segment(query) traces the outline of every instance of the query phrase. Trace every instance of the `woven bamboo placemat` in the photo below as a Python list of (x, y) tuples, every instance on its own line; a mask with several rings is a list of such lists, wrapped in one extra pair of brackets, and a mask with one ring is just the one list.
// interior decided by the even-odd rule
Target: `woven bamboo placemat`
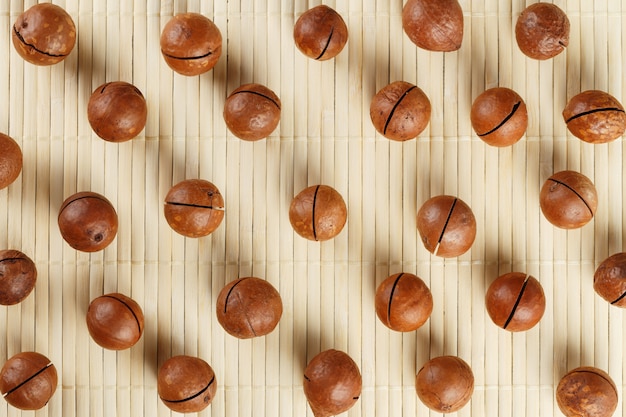
[[(626, 3), (619, 0), (556, 0), (571, 21), (571, 40), (566, 52), (544, 62), (525, 57), (516, 46), (513, 27), (522, 9), (534, 1), (460, 0), (465, 19), (464, 41), (458, 53), (433, 53), (417, 48), (402, 31), (400, 0), (339, 0), (327, 2), (343, 16), (349, 28), (349, 43), (337, 58), (322, 63), (308, 59), (295, 48), (292, 33), (295, 19), (318, 2), (269, 0), (211, 1), (189, 0), (59, 0), (78, 26), (77, 47), (63, 63), (38, 68), (21, 60), (11, 44), (10, 29), (17, 16), (35, 1), (0, 1), (0, 129), (18, 141), (24, 154), (24, 169), (17, 181), (0, 192), (0, 248), (17, 248), (35, 259), (39, 274), (35, 291), (19, 305), (0, 308), (0, 362), (22, 351), (35, 350), (49, 357), (59, 372), (59, 387), (47, 406), (34, 414), (44, 416), (160, 416), (172, 414), (157, 398), (157, 368), (172, 355), (185, 354), (204, 358), (216, 372), (219, 391), (202, 416), (311, 416), (302, 388), (304, 366), (318, 352), (332, 348), (345, 351), (357, 362), (363, 377), (363, 394), (347, 416), (413, 416), (430, 414), (415, 394), (415, 374), (430, 357), (456, 354), (469, 363), (476, 379), (472, 401), (457, 413), (463, 416), (560, 416), (553, 393), (561, 376), (574, 367), (591, 364), (608, 372), (618, 386), (620, 401), (615, 415), (623, 415), (625, 326), (622, 310), (605, 302), (592, 291), (593, 273), (601, 261), (624, 248), (624, 138), (600, 146), (583, 143), (568, 132), (560, 114), (570, 97), (586, 89), (601, 89), (623, 101), (626, 96)], [(252, 275), (272, 282), (282, 296), (284, 312), (278, 328), (266, 337), (240, 341), (224, 332), (214, 315), (217, 295), (226, 282)], [(224, 37), (223, 55), (214, 70), (201, 76), (187, 78), (171, 71), (160, 55), (160, 29), (176, 12), (201, 12), (215, 22)], [(416, 227), (416, 212), (424, 201), (438, 194), (454, 194), (470, 205), (477, 219), (478, 235), (469, 253), (446, 260), (432, 255), (422, 246)], [(98, 139), (88, 123), (86, 109), (91, 92), (106, 81), (131, 81), (148, 99), (148, 120), (145, 130), (133, 141), (117, 144)], [(57, 213), (65, 197), (86, 189), (103, 194), (115, 205), (119, 218), (119, 233), (111, 246), (94, 254), (78, 253), (63, 241), (57, 226)], [(495, 326), (485, 311), (484, 298), (487, 287), (500, 274), (520, 270), (540, 279), (548, 303), (542, 322), (528, 332), (512, 334)], [(171, 230), (163, 215), (164, 196), (172, 185), (188, 177), (211, 180), (225, 196), (225, 221), (210, 237), (186, 239)], [(428, 95), (433, 109), (429, 126), (418, 138), (399, 144), (377, 134), (369, 118), (370, 100), (379, 89), (397, 79), (417, 84)], [(524, 98), (530, 117), (526, 135), (515, 146), (499, 149), (488, 146), (473, 133), (469, 117), (472, 102), (486, 87), (510, 86)], [(542, 184), (554, 171), (577, 170), (594, 181), (600, 200), (594, 221), (579, 230), (565, 231), (550, 225), (540, 212), (538, 195)], [(421, 276), (433, 292), (434, 310), (428, 322), (417, 331), (403, 334), (388, 330), (376, 317), (373, 298), (378, 284), (397, 271)], [(118, 352), (104, 350), (90, 339), (84, 319), (90, 300), (109, 291), (128, 294), (142, 306), (145, 316), (145, 334), (134, 348)], [(250, 81), (267, 85), (282, 99), (280, 127), (267, 139), (252, 143), (239, 140), (227, 130), (222, 115), (225, 98), (235, 88)], [(331, 185), (343, 195), (348, 208), (348, 224), (336, 239), (320, 243), (307, 241), (294, 233), (287, 214), (292, 197), (314, 183)], [(1, 401), (0, 416), (31, 415)]]

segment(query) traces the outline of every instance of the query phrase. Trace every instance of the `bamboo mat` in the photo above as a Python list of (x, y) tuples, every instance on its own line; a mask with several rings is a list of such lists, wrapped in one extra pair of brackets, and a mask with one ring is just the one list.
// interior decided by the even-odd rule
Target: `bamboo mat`
[[(460, 0), (466, 21), (462, 49), (453, 53), (433, 53), (418, 49), (401, 30), (401, 0), (339, 0), (328, 2), (344, 17), (349, 29), (349, 44), (336, 59), (320, 63), (306, 58), (295, 47), (291, 33), (297, 16), (320, 2), (280, 0), (79, 0), (55, 0), (71, 14), (78, 28), (77, 48), (62, 64), (39, 68), (22, 61), (11, 44), (10, 29), (19, 14), (35, 0), (0, 1), (0, 130), (16, 139), (24, 152), (24, 170), (16, 182), (0, 192), (0, 248), (17, 248), (35, 260), (39, 274), (35, 291), (19, 305), (0, 308), (0, 362), (21, 351), (35, 350), (51, 358), (59, 373), (59, 389), (42, 411), (22, 413), (0, 400), (0, 416), (164, 416), (172, 414), (157, 398), (156, 369), (173, 354), (200, 356), (214, 367), (218, 384), (217, 397), (201, 416), (312, 416), (302, 389), (303, 369), (313, 356), (329, 347), (345, 351), (356, 361), (363, 375), (363, 393), (349, 416), (435, 416), (419, 401), (414, 388), (415, 373), (431, 357), (457, 354), (471, 365), (476, 383), (472, 400), (458, 416), (561, 416), (554, 398), (555, 385), (569, 369), (586, 364), (606, 370), (618, 386), (620, 401), (615, 415), (624, 415), (626, 333), (623, 310), (609, 305), (592, 291), (594, 269), (609, 255), (625, 249), (624, 139), (592, 147), (568, 133), (560, 113), (571, 96), (586, 89), (601, 89), (626, 102), (626, 2), (618, 0), (555, 0), (571, 20), (571, 40), (566, 52), (543, 63), (524, 57), (517, 47), (513, 32), (515, 21), (530, 0)], [(257, 276), (271, 282), (281, 293), (285, 309), (279, 327), (266, 337), (240, 341), (225, 333), (215, 318), (216, 296), (226, 283), (243, 276)], [(215, 69), (201, 76), (186, 77), (173, 73), (160, 57), (159, 32), (174, 13), (199, 11), (214, 21), (224, 36), (224, 52)], [(453, 260), (434, 257), (421, 244), (416, 227), (416, 211), (429, 197), (444, 193), (458, 196), (472, 207), (479, 228), (471, 251)], [(148, 122), (140, 137), (121, 144), (103, 142), (92, 132), (85, 113), (89, 96), (97, 86), (116, 79), (134, 83), (148, 101)], [(90, 254), (75, 251), (62, 240), (56, 221), (60, 204), (69, 195), (86, 189), (105, 195), (117, 209), (120, 230), (114, 243), (103, 251)], [(483, 295), (494, 278), (509, 271), (524, 271), (540, 279), (548, 304), (541, 323), (528, 332), (513, 334), (497, 328), (486, 313)], [(369, 102), (378, 89), (397, 79), (417, 84), (429, 96), (433, 109), (429, 127), (416, 139), (401, 144), (378, 136), (369, 118)], [(172, 232), (163, 215), (163, 198), (172, 185), (188, 177), (211, 180), (225, 196), (225, 221), (211, 236), (196, 240)], [(472, 131), (469, 116), (471, 103), (486, 87), (507, 86), (519, 92), (529, 108), (527, 136), (510, 148), (497, 149), (484, 144)], [(578, 170), (594, 181), (600, 198), (596, 218), (582, 229), (566, 231), (555, 228), (542, 216), (538, 201), (540, 187), (552, 173), (565, 169)], [(373, 300), (377, 284), (397, 271), (415, 273), (427, 283), (433, 293), (434, 309), (429, 321), (416, 332), (402, 334), (388, 330), (376, 317)], [(145, 332), (138, 344), (126, 351), (104, 351), (89, 338), (84, 315), (91, 299), (116, 290), (132, 297), (144, 308)], [(226, 96), (237, 87), (250, 81), (268, 85), (283, 101), (280, 126), (268, 139), (252, 143), (239, 140), (228, 131), (221, 115)], [(323, 183), (340, 191), (348, 206), (348, 223), (341, 234), (329, 242), (308, 242), (293, 232), (287, 213), (292, 197), (306, 186)]]

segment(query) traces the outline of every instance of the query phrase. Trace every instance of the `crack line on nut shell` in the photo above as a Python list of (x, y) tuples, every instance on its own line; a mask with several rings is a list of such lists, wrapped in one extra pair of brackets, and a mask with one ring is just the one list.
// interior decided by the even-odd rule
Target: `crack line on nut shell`
[(623, 113), (625, 112), (624, 110), (617, 107), (609, 107), (605, 108), (600, 108), (582, 112), (571, 117), (565, 122), (568, 123), (573, 120), (587, 115), (599, 112), (608, 111), (615, 111)]
[(8, 391), (2, 397), (6, 397), (39, 375), (49, 368), (49, 367), (53, 365), (52, 362), (51, 362), (34, 374), (17, 385)]
[(400, 275), (395, 280), (389, 297), (389, 301), (387, 311), (387, 324), (390, 325), (391, 306), (394, 293), (396, 289), (398, 283), (400, 279), (404, 274), (405, 273), (400, 273)]
[(25, 258), (21, 257), (10, 257), (12, 258), (8, 258), (0, 259), (0, 263), (5, 262), (14, 262), (20, 260), (26, 260)]
[(441, 242), (450, 220), (454, 209), (457, 202), (458, 198), (455, 198), (451, 206), (447, 217), (437, 242), (439, 246)]
[(132, 314), (135, 319), (138, 326), (139, 332), (141, 333), (142, 331), (139, 318), (137, 316), (132, 308), (124, 301), (116, 297), (109, 295), (105, 295), (102, 297), (114, 299), (118, 301), (124, 305)]
[(314, 240), (317, 241), (317, 235), (315, 218), (315, 214), (316, 202), (318, 191), (320, 187), (319, 184), (316, 188), (314, 195), (312, 207), (312, 229)]
[(487, 132), (477, 135), (480, 137), (486, 136), (494, 132), (500, 128), (512, 118), (520, 106), (522, 102), (520, 101), (514, 104), (511, 112), (496, 126), (492, 129)]
[(623, 294), (613, 301), (609, 303), (613, 305), (617, 303), (626, 297), (626, 292), (623, 293)]
[(243, 91), (238, 91), (233, 93), (233, 95), (237, 94), (248, 93), (254, 94), (262, 97), (265, 98), (270, 101), (280, 110), (280, 106), (275, 100), (268, 96), (264, 94), (258, 92), (247, 90), (241, 90)]
[(330, 44), (334, 31), (334, 25), (331, 29), (327, 42), (325, 46), (319, 56), (314, 59), (318, 60), (321, 59), (321, 58), (326, 52)]
[(226, 313), (227, 308), (228, 304), (228, 300), (231, 295), (231, 294), (235, 287), (239, 285), (242, 282), (248, 278), (242, 278), (230, 288), (226, 296), (225, 301), (224, 309), (224, 313)]
[(182, 206), (198, 208), (203, 208), (217, 210), (224, 210), (224, 208), (223, 207), (219, 207), (207, 205), (200, 205), (188, 203), (171, 202), (167, 202), (165, 203), (169, 205)]
[(169, 400), (162, 397), (160, 397), (162, 401), (172, 403), (180, 403), (184, 402), (189, 401), (199, 396), (204, 392), (208, 390), (210, 386), (214, 383), (215, 379), (215, 375), (213, 375), (213, 376), (207, 385), (201, 390), (195, 394), (189, 397), (183, 399), (175, 400)]
[(569, 186), (569, 185), (557, 180), (550, 178), (549, 180), (556, 183), (561, 185), (572, 191), (574, 194), (578, 196), (588, 209), (591, 215), (591, 217), (594, 217), (594, 212), (583, 197), (583, 196), (579, 194), (576, 190)]
[(162, 54), (167, 57), (172, 59), (183, 60), (190, 60), (201, 59), (209, 56), (213, 54), (213, 51), (209, 51), (208, 53), (198, 56), (186, 57), (180, 57), (168, 54), (162, 50), (161, 49)]
[(13, 30), (15, 34), (22, 43), (27, 46), (32, 48), (39, 53), (43, 54), (47, 56), (58, 58), (68, 56), (65, 54), (52, 54), (48, 52), (43, 51), (39, 49), (32, 44), (26, 42), (25, 40), (14, 25), (13, 26)]
[(525, 279), (510, 314), (503, 326), (505, 330), (510, 323), (516, 311), (516, 310), (520, 303), (524, 292), (528, 283), (530, 276), (531, 275), (526, 275)]
[(411, 91), (417, 88), (416, 86), (412, 86), (406, 91), (403, 94), (394, 105), (388, 117), (383, 130), (383, 134), (386, 134), (387, 129), (390, 122), (398, 106)]

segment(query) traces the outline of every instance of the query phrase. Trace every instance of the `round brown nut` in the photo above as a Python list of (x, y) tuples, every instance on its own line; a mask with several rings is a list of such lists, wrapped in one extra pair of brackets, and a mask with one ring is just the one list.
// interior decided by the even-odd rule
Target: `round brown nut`
[(520, 272), (512, 272), (499, 276), (489, 287), (485, 299), (487, 311), (493, 322), (498, 326), (512, 332), (524, 331), (528, 330), (537, 324), (544, 314), (546, 302), (542, 287), (538, 280), (531, 276)]
[(129, 140), (135, 137), (144, 129), (147, 118), (147, 105), (141, 91), (131, 84), (120, 81), (107, 83), (98, 87), (92, 94), (88, 103), (88, 120), (92, 128), (99, 137), (105, 140), (113, 142), (121, 142)]
[(48, 402), (56, 390), (58, 380), (56, 368), (47, 357), (36, 352), (21, 352), (10, 358), (4, 365), (0, 371), (0, 390), (7, 402), (13, 406), (22, 410), (37, 410), (43, 408)]
[(580, 367), (572, 370), (562, 377), (556, 389), (556, 398), (558, 406), (565, 416), (570, 417), (590, 416), (599, 417), (608, 417), (612, 416), (617, 407), (618, 401), (618, 392), (615, 384), (609, 375), (602, 370), (594, 367)]
[(334, 188), (324, 185), (314, 185), (303, 190), (292, 200), (289, 211), (289, 219), (292, 226), (299, 235), (309, 240), (322, 241), (331, 239), (338, 235), (342, 230), (347, 220), (347, 209), (344, 201), (342, 197)]
[(471, 369), (467, 363), (458, 357), (454, 356), (441, 356), (432, 359), (425, 364), (419, 371), (416, 376), (416, 388), (417, 394), (420, 399), (426, 406), (432, 410), (443, 413), (450, 413), (458, 411), (470, 401), (474, 388), (474, 377)]
[(396, 81), (382, 88), (373, 98), (370, 104), (370, 116), (373, 124), (377, 131), (388, 139), (399, 141), (404, 141), (415, 138), (425, 129), (429, 122), (431, 114), (431, 106), (428, 98), (420, 88), (404, 81)]
[(114, 240), (118, 229), (118, 219), (116, 211), (110, 202), (102, 195), (92, 192), (79, 192), (67, 198), (62, 204), (58, 218), (58, 222), (61, 234), (65, 241), (74, 249), (86, 252), (94, 252), (104, 249)]
[(612, 255), (603, 261), (598, 267), (595, 272), (593, 285), (595, 292), (612, 305), (617, 306), (622, 308), (626, 308), (626, 252), (621, 252)]
[(433, 301), (431, 292), (424, 282), (414, 274), (406, 273), (398, 273), (388, 277), (378, 286), (375, 297), (375, 308), (378, 317), (384, 325), (395, 331), (406, 332), (414, 331), (420, 327), (427, 321), (431, 314), (433, 309)]
[(229, 334), (238, 338), (243, 339), (267, 335), (276, 327), (281, 317), (283, 309), (281, 297), (277, 290), (268, 282), (262, 279), (254, 277), (244, 277), (236, 280), (226, 285), (218, 295), (216, 308), (218, 321)]
[(304, 371), (304, 377), (303, 386), (305, 395), (315, 417), (328, 417), (342, 413), (350, 409), (360, 397), (362, 386), (362, 378), (358, 366), (349, 355), (341, 351), (331, 349), (319, 353), (309, 362)]
[(402, 10), (402, 23), (404, 31), (412, 42), (421, 48), (431, 51), (437, 51), (448, 52), (458, 50), (461, 46), (464, 27), (462, 8), (457, 0), (408, 0)]
[(521, 139), (527, 128), (528, 120), (527, 109), (525, 104), (521, 97), (514, 91), (507, 88), (498, 87), (486, 90), (476, 98), (472, 105), (470, 116), (472, 126), (477, 135), (485, 142), (490, 145), (498, 147), (503, 147), (512, 145)]
[(199, 75), (209, 71), (215, 66), (221, 56), (222, 46), (222, 37), (219, 29), (209, 18), (197, 13), (183, 13), (175, 16), (167, 22), (162, 31), (160, 39), (161, 52), (168, 66), (177, 73), (187, 76)]
[(540, 206), (543, 213), (547, 220), (555, 226), (565, 229), (572, 229), (579, 228), (591, 221), (596, 212), (598, 201), (597, 191), (589, 178), (577, 172), (571, 171), (561, 171), (551, 176), (544, 184), (540, 192)]
[(21, 172), (23, 164), (23, 155), (21, 149), (15, 140), (4, 134), (0, 133), (0, 189), (6, 188), (15, 181)]
[(159, 397), (167, 407), (176, 412), (185, 413), (199, 412), (207, 407), (212, 401), (215, 396), (217, 385), (215, 374), (210, 365), (202, 359), (184, 355), (172, 357), (164, 362), (158, 371), (157, 380), (157, 389)]
[(0, 305), (14, 305), (24, 300), (32, 291), (35, 286), (37, 278), (37, 271), (34, 262), (22, 252), (15, 250), (2, 250), (0, 253)]
[(224, 200), (217, 187), (209, 181), (198, 179), (189, 179), (180, 182), (171, 188), (166, 196), (164, 210), (165, 218), (172, 229), (181, 235), (194, 238), (206, 236), (212, 233), (222, 222), (224, 215)]
[(270, 89), (262, 85), (253, 83), (251, 84), (244, 84), (232, 92), (226, 100), (223, 114), (227, 127), (234, 135), (243, 140), (250, 141), (255, 141), (268, 137), (276, 128), (280, 120), (281, 110), (281, 102), (277, 95)]
[(13, 26), (12, 35), (12, 42), (19, 55), (26, 61), (36, 65), (45, 66), (55, 64), (65, 59), (74, 48), (76, 40), (76, 27), (71, 17), (63, 8), (51, 3), (40, 3), (31, 7), (19, 16)]
[(586, 142), (597, 144), (610, 142), (622, 136), (626, 129), (626, 114), (623, 106), (616, 98), (606, 92), (595, 90), (588, 90), (574, 96), (567, 104), (563, 112), (563, 117), (567, 125), (568, 129), (573, 135)]
[(515, 34), (517, 43), (521, 51), (528, 57), (539, 60), (545, 60), (554, 57), (563, 51), (568, 45), (569, 41), (570, 23), (565, 12), (555, 5), (551, 3), (534, 3), (522, 11), (517, 21), (515, 29)]
[(476, 232), (476, 221), (472, 211), (468, 205), (458, 198), (447, 195), (440, 195), (427, 200), (418, 211), (417, 218), (417, 227), (425, 248), (434, 255), (442, 257), (454, 257), (459, 256), (468, 251), (475, 240)]
[(325, 5), (320, 5), (310, 9), (301, 15), (294, 26), (294, 36), (295, 44), (302, 53), (308, 57), (317, 60), (323, 61), (333, 58), (339, 54), (347, 42), (348, 38), (348, 29), (342, 17), (333, 9)]
[(142, 310), (136, 301), (120, 293), (111, 293), (95, 298), (90, 304), (86, 316), (86, 320), (89, 333), (95, 342), (102, 347), (111, 350), (121, 350), (129, 348), (136, 344), (143, 332), (144, 326), (144, 316)]

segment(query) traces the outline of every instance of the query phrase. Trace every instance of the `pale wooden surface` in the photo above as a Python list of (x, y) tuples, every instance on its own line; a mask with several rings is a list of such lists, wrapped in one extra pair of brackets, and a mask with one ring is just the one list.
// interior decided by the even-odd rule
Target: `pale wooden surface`
[[(16, 139), (24, 152), (24, 171), (16, 182), (0, 192), (0, 247), (20, 249), (35, 260), (40, 274), (35, 291), (21, 305), (0, 308), (0, 362), (25, 349), (47, 354), (59, 371), (59, 388), (47, 407), (33, 414), (44, 416), (170, 416), (156, 394), (157, 367), (173, 354), (197, 355), (213, 365), (219, 386), (216, 398), (202, 416), (311, 416), (302, 391), (302, 373), (307, 361), (323, 349), (335, 348), (348, 352), (361, 368), (364, 392), (349, 416), (413, 416), (430, 414), (414, 393), (414, 374), (428, 358), (446, 354), (459, 355), (473, 367), (476, 385), (472, 400), (458, 416), (559, 416), (553, 390), (565, 371), (581, 365), (593, 365), (608, 371), (620, 390), (617, 416), (624, 413), (624, 312), (602, 301), (592, 290), (593, 271), (608, 255), (624, 250), (624, 138), (605, 145), (589, 146), (569, 134), (560, 114), (569, 97), (591, 88), (606, 90), (623, 102), (626, 98), (626, 2), (618, 0), (557, 0), (571, 21), (571, 41), (566, 53), (543, 63), (526, 58), (517, 48), (512, 27), (526, 2), (519, 0), (461, 0), (466, 22), (462, 48), (456, 53), (430, 53), (413, 46), (401, 29), (401, 0), (339, 0), (328, 2), (344, 17), (349, 29), (349, 44), (336, 59), (322, 63), (306, 59), (296, 48), (291, 35), (295, 18), (318, 2), (279, 0), (204, 1), (112, 0), (55, 0), (66, 8), (78, 26), (78, 46), (62, 64), (38, 68), (24, 62), (11, 46), (10, 29), (17, 16), (35, 1), (0, 1), (0, 130)], [(224, 332), (213, 313), (218, 292), (229, 280), (252, 275), (269, 280), (281, 293), (285, 310), (278, 329), (264, 338), (239, 341)], [(171, 72), (160, 56), (159, 31), (174, 13), (199, 11), (215, 21), (225, 39), (222, 57), (212, 72), (190, 79)], [(416, 231), (415, 213), (427, 198), (441, 193), (456, 195), (473, 207), (479, 230), (471, 252), (445, 261), (426, 252)], [(149, 112), (146, 129), (137, 139), (121, 144), (105, 143), (92, 132), (85, 113), (90, 94), (99, 84), (117, 79), (134, 83), (147, 97)], [(119, 235), (108, 249), (91, 255), (74, 251), (62, 240), (55, 220), (64, 197), (83, 189), (102, 193), (114, 203), (120, 219)], [(499, 274), (522, 270), (540, 279), (547, 298), (547, 312), (538, 326), (526, 333), (511, 334), (493, 325), (484, 308), (485, 289)], [(204, 178), (216, 184), (225, 197), (226, 220), (209, 238), (187, 239), (171, 231), (163, 216), (163, 198), (171, 186), (184, 178)], [(369, 119), (369, 101), (380, 87), (400, 79), (419, 85), (430, 98), (433, 108), (430, 124), (420, 137), (403, 144), (378, 136)], [(539, 211), (538, 194), (544, 179), (560, 169), (578, 170), (594, 180), (600, 198), (596, 218), (582, 229), (568, 232), (552, 227)], [(488, 148), (473, 132), (468, 117), (472, 100), (485, 89), (499, 85), (515, 89), (525, 100), (530, 115), (527, 135), (511, 148)], [(389, 331), (376, 318), (373, 300), (377, 285), (389, 275), (401, 271), (416, 273), (431, 287), (435, 306), (430, 320), (416, 332), (401, 334)], [(103, 350), (90, 339), (83, 317), (91, 299), (114, 290), (130, 295), (144, 308), (146, 333), (135, 347), (118, 353)], [(268, 139), (253, 143), (242, 142), (227, 131), (221, 112), (228, 92), (249, 81), (265, 84), (278, 94), (282, 102), (281, 125)], [(307, 185), (330, 184), (344, 196), (350, 214), (344, 231), (331, 242), (308, 242), (294, 233), (287, 218), (290, 199)], [(0, 400), (0, 416), (34, 415), (17, 410)]]

